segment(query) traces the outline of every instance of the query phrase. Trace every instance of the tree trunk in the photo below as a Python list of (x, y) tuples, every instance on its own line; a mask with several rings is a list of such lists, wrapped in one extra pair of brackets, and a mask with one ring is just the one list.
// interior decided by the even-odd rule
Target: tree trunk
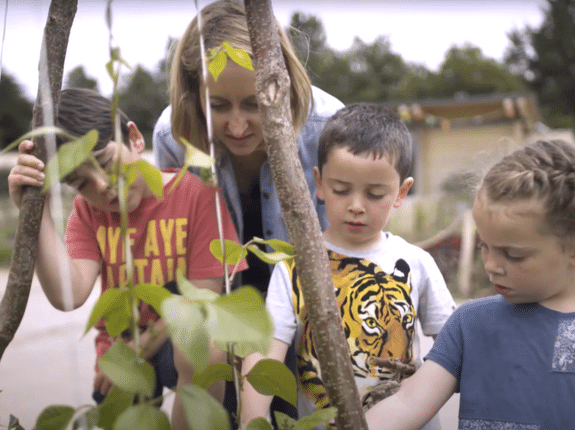
[(267, 153), (275, 185), (277, 190), (290, 239), (296, 250), (296, 264), (316, 349), (321, 367), (322, 377), (332, 406), (338, 407), (336, 422), (338, 429), (358, 430), (367, 428), (354, 377), (334, 291), (331, 272), (321, 229), (299, 159), (291, 117), (290, 102), (290, 82), (281, 51), (270, 0), (245, 0), (249, 31), (256, 67), (256, 96), (259, 104)]
[[(28, 187), (24, 193), (19, 216), (19, 220), (12, 257), (8, 281), (4, 295), (0, 304), (0, 360), (19, 326), (25, 310), (30, 292), (38, 246), (38, 237), (44, 201), (40, 188)], [(44, 125), (46, 117), (56, 118), (59, 97), (62, 81), (64, 63), (70, 31), (77, 8), (77, 0), (52, 0), (45, 27), (40, 58), (40, 80), (37, 97), (33, 112), (33, 122), (34, 128)], [(46, 162), (46, 152), (43, 135), (34, 138), (35, 147), (34, 155)], [(47, 88), (50, 94), (45, 94), (41, 89), (48, 78)], [(42, 71), (47, 70), (47, 77)]]

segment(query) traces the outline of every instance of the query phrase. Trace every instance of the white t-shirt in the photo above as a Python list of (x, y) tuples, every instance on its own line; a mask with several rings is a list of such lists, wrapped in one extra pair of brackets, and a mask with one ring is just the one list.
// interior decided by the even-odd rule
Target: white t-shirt
[[(420, 361), (416, 322), (420, 322), (424, 335), (436, 335), (455, 308), (455, 304), (446, 286), (442, 275), (430, 254), (399, 237), (388, 233), (382, 233), (382, 239), (374, 249), (363, 252), (346, 250), (326, 242), (332, 271), (335, 290), (350, 351), (350, 357), (361, 398), (365, 399), (371, 388), (381, 381), (394, 377), (394, 372), (387, 369), (369, 367), (366, 363), (367, 356), (373, 355), (385, 358), (398, 358), (405, 362), (414, 363)], [(292, 289), (294, 267), (281, 262), (273, 269), (266, 302), (275, 324), (275, 338), (289, 344), (296, 339), (296, 373), (299, 377), (298, 410), (300, 418), (309, 414), (319, 407), (325, 407), (327, 400), (323, 395), (324, 389), (317, 381), (321, 381), (321, 371), (310, 338), (306, 312), (298, 281)]]

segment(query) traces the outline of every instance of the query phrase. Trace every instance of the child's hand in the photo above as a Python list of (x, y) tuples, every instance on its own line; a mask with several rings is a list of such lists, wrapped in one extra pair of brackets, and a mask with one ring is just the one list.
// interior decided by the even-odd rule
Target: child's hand
[(23, 140), (19, 146), (19, 155), (17, 160), (17, 164), (12, 168), (8, 177), (9, 191), (10, 196), (19, 209), (20, 208), (22, 199), (23, 187), (28, 186), (42, 187), (44, 184), (45, 176), (43, 172), (45, 166), (43, 162), (36, 157), (30, 154), (34, 146), (33, 142), (29, 140)]
[(99, 392), (103, 395), (106, 396), (111, 392), (114, 387), (114, 385), (110, 379), (105, 375), (101, 369), (100, 369), (95, 376), (94, 381), (94, 387), (93, 385), (94, 390)]

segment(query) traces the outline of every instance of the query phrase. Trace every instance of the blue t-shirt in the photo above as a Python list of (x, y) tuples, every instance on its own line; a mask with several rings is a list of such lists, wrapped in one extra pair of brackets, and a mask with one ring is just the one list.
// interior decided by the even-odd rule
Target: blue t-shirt
[(507, 302), (498, 295), (466, 303), (456, 310), (443, 327), (426, 359), (430, 359), (442, 366), (457, 378), (460, 395), (459, 428), (463, 429), (556, 430), (575, 429), (575, 313), (561, 313), (546, 308), (536, 303), (515, 305)]

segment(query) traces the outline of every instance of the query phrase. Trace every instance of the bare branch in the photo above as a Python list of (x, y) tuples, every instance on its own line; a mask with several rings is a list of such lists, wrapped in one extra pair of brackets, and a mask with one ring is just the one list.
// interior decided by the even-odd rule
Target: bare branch
[[(30, 187), (25, 190), (23, 197), (7, 286), (5, 293), (0, 304), (0, 359), (13, 337), (21, 322), (27, 303), (33, 278), (41, 216), (44, 204), (44, 197), (39, 188)], [(42, 79), (47, 79), (41, 75), (38, 94), (33, 113), (33, 123), (35, 127), (44, 125), (46, 116), (54, 119), (62, 81), (64, 63), (70, 31), (77, 8), (77, 0), (52, 0), (49, 11), (43, 37), (40, 59), (40, 65), (45, 64), (48, 72), (49, 94), (45, 94), (42, 90)], [(40, 159), (46, 161), (46, 153), (43, 136), (34, 139), (35, 146), (34, 153)], [(46, 110), (50, 108), (51, 112), (47, 114)]]
[(338, 408), (336, 423), (338, 429), (358, 430), (367, 428), (353, 373), (334, 291), (329, 263), (321, 229), (304, 176), (298, 155), (290, 108), (290, 82), (281, 51), (270, 0), (245, 0), (248, 25), (256, 66), (256, 95), (259, 104), (269, 162), (290, 239), (296, 250), (296, 263), (316, 349), (322, 372), (322, 378), (332, 405)]

